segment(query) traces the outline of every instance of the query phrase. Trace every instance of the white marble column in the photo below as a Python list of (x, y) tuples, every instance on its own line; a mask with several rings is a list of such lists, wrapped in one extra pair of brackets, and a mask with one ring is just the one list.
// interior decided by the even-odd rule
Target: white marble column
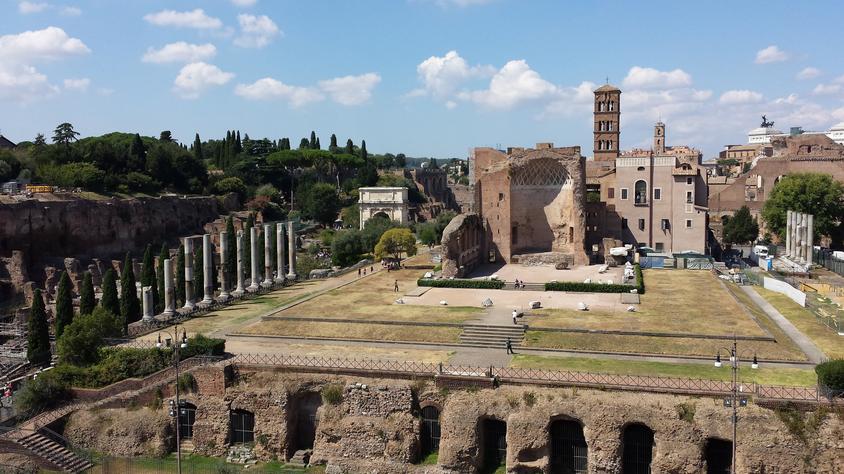
[(142, 321), (146, 323), (153, 321), (154, 317), (153, 313), (154, 309), (153, 300), (152, 287), (146, 286), (142, 288)]
[(172, 260), (168, 258), (164, 260), (163, 264), (164, 292), (164, 309), (162, 313), (165, 316), (170, 317), (175, 314), (175, 293), (173, 283), (174, 276), (172, 266)]
[(268, 287), (272, 285), (272, 254), (271, 256), (273, 234), (272, 231), (272, 226), (268, 224), (263, 225), (264, 255), (264, 279), (262, 283), (262, 286)]
[(225, 231), (221, 231), (219, 235), (220, 241), (220, 247), (219, 251), (221, 264), (220, 267), (220, 293), (218, 299), (222, 301), (227, 301), (230, 297), (227, 271), (230, 270), (227, 266), (227, 258), (229, 254), (228, 243), (228, 233)]
[(807, 218), (805, 213), (800, 213), (799, 238), (799, 245), (798, 260), (803, 261), (805, 257), (806, 241), (806, 230)]
[(203, 304), (209, 304), (213, 302), (214, 295), (213, 278), (214, 267), (213, 260), (213, 252), (210, 234), (204, 234), (202, 242), (203, 244), (203, 260), (204, 296), (201, 302)]
[(295, 270), (296, 235), (295, 232), (295, 221), (290, 220), (287, 224), (288, 236), (288, 268), (287, 279), (295, 280), (297, 276)]
[(240, 297), (244, 292), (244, 280), (243, 257), (243, 230), (238, 230), (236, 234), (236, 258), (237, 262), (236, 271), (236, 276), (237, 286), (232, 295)]
[(813, 241), (814, 237), (813, 226), (814, 217), (811, 213), (807, 217), (807, 249), (806, 253), (805, 258), (807, 265), (811, 266), (813, 259)]
[(791, 253), (792, 242), (791, 235), (791, 224), (793, 211), (789, 210), (788, 209), (786, 219), (786, 233), (785, 237), (786, 243), (786, 248), (785, 255), (790, 257)]
[(276, 229), (276, 244), (277, 252), (276, 259), (277, 273), (275, 279), (275, 283), (282, 283), (284, 280), (284, 240), (284, 229), (282, 223), (276, 223), (275, 227)]
[(193, 309), (195, 304), (194, 297), (194, 288), (193, 283), (194, 279), (193, 264), (193, 239), (186, 237), (184, 240), (184, 252), (185, 260), (184, 264), (185, 270), (185, 302), (184, 309)]
[(792, 259), (796, 259), (798, 255), (799, 243), (799, 213), (793, 210), (792, 217), (792, 253), (791, 255)]
[(247, 288), (248, 291), (255, 291), (258, 287), (258, 251), (257, 232), (257, 228), (253, 227), (250, 230), (250, 235), (251, 275), (250, 284)]

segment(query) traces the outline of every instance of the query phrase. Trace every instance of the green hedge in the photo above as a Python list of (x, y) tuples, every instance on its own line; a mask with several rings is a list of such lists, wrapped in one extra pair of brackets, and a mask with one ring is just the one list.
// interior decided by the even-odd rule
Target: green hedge
[(844, 359), (835, 359), (819, 364), (815, 367), (815, 371), (818, 377), (818, 382), (832, 390), (844, 390)]
[(549, 282), (545, 284), (545, 291), (564, 291), (579, 292), (602, 293), (628, 293), (635, 288), (639, 294), (643, 294), (645, 290), (643, 276), (641, 268), (639, 264), (635, 264), (634, 267), (636, 282), (636, 286), (617, 284), (609, 284), (574, 282)]
[(505, 282), (500, 280), (480, 280), (458, 279), (438, 279), (440, 280), (420, 278), (417, 282), (418, 287), (419, 286), (445, 288), (463, 288), (486, 289), (500, 289), (504, 287)]

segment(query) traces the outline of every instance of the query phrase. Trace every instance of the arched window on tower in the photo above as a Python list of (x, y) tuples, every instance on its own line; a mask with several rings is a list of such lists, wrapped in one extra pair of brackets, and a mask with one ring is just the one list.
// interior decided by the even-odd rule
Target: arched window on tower
[(605, 111), (605, 103), (603, 102), (599, 102), (598, 105), (598, 111), (601, 112)]
[(634, 194), (635, 204), (647, 204), (647, 183), (643, 180), (637, 180), (634, 186)]
[(615, 102), (613, 101), (609, 101), (609, 106), (608, 110), (610, 111), (614, 111), (615, 107)]
[(608, 131), (613, 131), (614, 127), (613, 124), (614, 126), (613, 122), (608, 122)]

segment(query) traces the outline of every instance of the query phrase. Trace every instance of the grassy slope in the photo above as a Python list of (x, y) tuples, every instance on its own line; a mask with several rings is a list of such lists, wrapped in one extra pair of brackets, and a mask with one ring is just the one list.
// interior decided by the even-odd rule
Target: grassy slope
[(830, 358), (844, 358), (844, 337), (838, 336), (836, 332), (816, 320), (812, 313), (791, 300), (785, 295), (759, 287), (753, 288), (790, 321), (795, 326), (808, 337)]

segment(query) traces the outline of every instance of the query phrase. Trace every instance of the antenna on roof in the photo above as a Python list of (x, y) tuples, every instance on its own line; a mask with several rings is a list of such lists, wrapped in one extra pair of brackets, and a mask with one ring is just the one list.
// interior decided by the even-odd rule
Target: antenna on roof
[(606, 76), (606, 77), (606, 83), (608, 86), (609, 82), (608, 76)]

